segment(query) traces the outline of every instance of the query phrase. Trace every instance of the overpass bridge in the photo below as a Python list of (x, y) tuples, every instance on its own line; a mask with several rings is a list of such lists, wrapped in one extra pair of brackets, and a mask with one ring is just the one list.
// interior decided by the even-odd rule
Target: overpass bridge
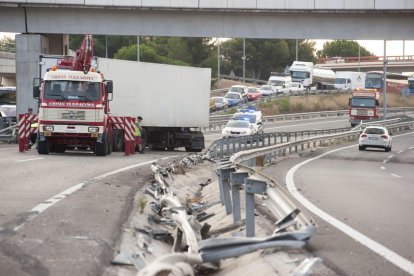
[(27, 0), (0, 0), (0, 31), (20, 33), (73, 34), (126, 35), (201, 37), (234, 37), (257, 38), (308, 39), (344, 39), (411, 40), (414, 36), (414, 0), (367, 0), (363, 1), (357, 0), (55, 0), (51, 1)]
[(15, 60), (15, 53), (10, 52), (6, 52), (0, 51), (0, 86), (15, 86), (16, 65)]
[[(383, 56), (364, 56), (360, 57), (341, 57), (321, 59), (316, 63), (316, 66), (326, 68), (332, 69), (334, 71), (360, 71), (364, 72), (373, 71), (383, 71), (384, 60)], [(387, 66), (387, 71), (394, 73), (410, 72), (414, 72), (414, 55), (410, 55), (406, 56), (386, 56)]]
[[(17, 113), (24, 113), (28, 107), (36, 108), (37, 104), (28, 92), (32, 90), (32, 79), (38, 76), (38, 56), (42, 53), (52, 53), (45, 50), (45, 35), (70, 34), (123, 35), (158, 36), (266, 38), (283, 39), (315, 39), (412, 40), (414, 36), (414, 0), (408, 0), (285, 0), (54, 0), (50, 1), (40, 0), (0, 0), (0, 31), (5, 32), (23, 33), (16, 37), (16, 70), (17, 74), (16, 85), (18, 91), (17, 98)], [(68, 41), (61, 41), (57, 45), (62, 55), (67, 51)]]

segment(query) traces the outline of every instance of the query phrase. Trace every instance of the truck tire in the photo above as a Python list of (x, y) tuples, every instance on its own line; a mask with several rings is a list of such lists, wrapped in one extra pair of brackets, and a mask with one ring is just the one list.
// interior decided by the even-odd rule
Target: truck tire
[(95, 145), (95, 154), (98, 156), (106, 156), (106, 155), (108, 151), (108, 147), (107, 142), (108, 144), (107, 138), (107, 134), (105, 133), (103, 138), (102, 143), (96, 142)]
[(49, 146), (46, 140), (42, 141), (38, 141), (38, 153), (41, 154), (49, 154)]

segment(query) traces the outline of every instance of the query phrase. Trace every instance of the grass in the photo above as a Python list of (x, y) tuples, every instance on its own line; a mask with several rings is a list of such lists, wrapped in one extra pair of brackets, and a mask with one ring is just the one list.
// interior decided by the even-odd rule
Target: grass
[[(259, 109), (262, 111), (263, 115), (272, 115), (292, 113), (313, 112), (323, 111), (344, 110), (348, 109), (348, 100), (351, 96), (348, 92), (343, 94), (323, 95), (307, 95), (296, 97), (287, 97), (281, 98), (272, 102), (268, 101), (259, 104)], [(414, 107), (414, 96), (404, 97), (398, 94), (387, 93), (387, 107)], [(380, 97), (380, 107), (383, 107), (383, 94)]]

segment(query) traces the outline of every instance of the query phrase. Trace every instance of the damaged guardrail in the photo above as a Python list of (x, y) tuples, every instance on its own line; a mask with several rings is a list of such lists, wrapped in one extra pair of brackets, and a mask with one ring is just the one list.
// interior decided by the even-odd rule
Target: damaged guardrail
[[(173, 253), (162, 256), (147, 264), (142, 261), (136, 261), (139, 270), (138, 275), (156, 275), (160, 273), (172, 273), (176, 275), (195, 275), (194, 267), (212, 266), (224, 259), (236, 257), (259, 250), (269, 248), (299, 248), (306, 244), (316, 231), (317, 226), (311, 215), (305, 210), (300, 210), (285, 188), (256, 169), (256, 167), (271, 164), (288, 152), (302, 150), (313, 147), (339, 143), (344, 140), (351, 141), (359, 136), (359, 130), (351, 130), (346, 132), (321, 135), (259, 148), (250, 149), (233, 154), (229, 159), (223, 159), (217, 164), (216, 171), (218, 176), (219, 194), (219, 202), (223, 205), (226, 215), (232, 215), (233, 224), (227, 225), (225, 229), (239, 229), (245, 225), (245, 232), (237, 231), (246, 235), (242, 236), (222, 238), (207, 235), (209, 228), (207, 224), (201, 225), (202, 212), (209, 204), (202, 205), (182, 204), (171, 190), (169, 180), (174, 180), (173, 173), (177, 170), (179, 165), (193, 166), (210, 159), (211, 153), (187, 155), (177, 163), (170, 164), (166, 167), (160, 166), (154, 163), (151, 167), (154, 173), (155, 182), (145, 191), (158, 201), (149, 203), (154, 214), (148, 218), (153, 222), (170, 227), (174, 240), (172, 248)], [(271, 235), (263, 237), (255, 237), (255, 217), (265, 207), (274, 217), (274, 230)], [(397, 122), (390, 120), (387, 127), (394, 133), (409, 129), (414, 129), (414, 121)], [(297, 268), (306, 273), (319, 259), (305, 260)], [(159, 232), (144, 229), (148, 236)], [(203, 187), (209, 183), (198, 184)]]
[[(279, 220), (275, 225), (275, 229), (272, 235), (258, 238), (254, 237), (254, 220), (255, 212), (254, 193), (264, 193), (267, 184), (263, 181), (255, 178), (253, 170), (235, 173), (231, 179), (234, 183), (233, 196), (242, 191), (241, 184), (246, 192), (246, 237), (232, 237), (226, 238), (208, 237), (209, 226), (205, 223), (202, 227), (198, 215), (204, 210), (203, 206), (181, 204), (175, 194), (169, 190), (170, 185), (168, 179), (173, 179), (173, 173), (180, 165), (192, 166), (208, 160), (208, 155), (190, 155), (175, 163), (169, 165), (165, 168), (154, 163), (150, 166), (154, 173), (155, 182), (145, 191), (159, 201), (150, 203), (151, 209), (156, 217), (149, 216), (150, 221), (172, 226), (174, 241), (172, 248), (173, 253), (161, 256), (148, 264), (136, 254), (131, 254), (130, 258), (134, 257), (140, 261), (135, 260), (136, 266), (139, 270), (137, 275), (159, 275), (159, 273), (173, 273), (173, 275), (194, 275), (194, 266), (199, 267), (205, 265), (210, 269), (216, 266), (221, 261), (228, 258), (233, 258), (262, 249), (273, 248), (298, 248), (303, 246), (315, 232), (317, 227), (313, 224), (306, 225), (290, 222), (298, 218), (296, 209)], [(227, 179), (223, 182), (224, 171), (231, 172), (232, 168), (227, 168), (228, 160), (218, 164), (220, 194), (225, 194), (222, 190), (224, 182), (230, 183)], [(244, 226), (240, 212), (240, 202), (229, 209), (226, 207), (227, 212), (236, 212), (237, 207), (239, 215), (234, 224), (226, 227), (234, 230)], [(290, 228), (286, 227), (287, 222)], [(231, 174), (226, 174), (227, 178)], [(208, 185), (208, 183), (198, 185)]]
[(18, 126), (17, 124), (7, 127), (0, 130), (0, 140), (1, 142), (12, 143), (17, 143)]

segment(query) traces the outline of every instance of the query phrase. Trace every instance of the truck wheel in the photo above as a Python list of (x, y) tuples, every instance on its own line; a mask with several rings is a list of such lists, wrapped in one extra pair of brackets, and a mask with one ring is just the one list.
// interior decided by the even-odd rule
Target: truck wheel
[(105, 133), (103, 139), (102, 143), (96, 142), (95, 145), (95, 154), (98, 156), (106, 156), (108, 150), (108, 146), (107, 143), (108, 143), (107, 139), (107, 135)]
[(48, 144), (46, 140), (42, 141), (38, 141), (38, 153), (41, 154), (49, 154), (49, 148)]

